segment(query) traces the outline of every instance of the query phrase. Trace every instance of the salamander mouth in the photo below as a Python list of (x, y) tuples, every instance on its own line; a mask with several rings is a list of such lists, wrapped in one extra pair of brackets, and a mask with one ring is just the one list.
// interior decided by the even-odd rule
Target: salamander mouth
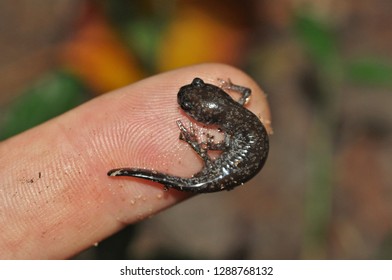
[(200, 98), (197, 93), (198, 92), (194, 92), (194, 90), (189, 90), (189, 88), (183, 87), (179, 92), (177, 97), (177, 101), (183, 111), (184, 110), (189, 116), (190, 114), (193, 118), (193, 113), (199, 106), (200, 108), (200, 102), (198, 99)]

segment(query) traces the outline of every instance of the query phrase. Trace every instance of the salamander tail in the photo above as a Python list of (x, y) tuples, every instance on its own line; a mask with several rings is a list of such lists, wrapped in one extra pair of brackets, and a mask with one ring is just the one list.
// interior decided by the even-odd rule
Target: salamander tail
[(115, 169), (110, 170), (107, 174), (109, 176), (127, 176), (146, 179), (152, 181), (163, 184), (168, 188), (173, 188), (180, 189), (179, 186), (183, 184), (186, 179), (166, 174), (146, 169), (134, 168), (121, 168)]

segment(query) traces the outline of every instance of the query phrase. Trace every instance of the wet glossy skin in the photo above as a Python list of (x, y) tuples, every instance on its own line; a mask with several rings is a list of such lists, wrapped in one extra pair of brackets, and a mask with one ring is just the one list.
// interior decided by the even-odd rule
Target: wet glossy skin
[[(195, 78), (191, 84), (181, 87), (178, 93), (178, 103), (185, 113), (195, 120), (207, 125), (214, 125), (224, 132), (225, 138), (220, 142), (214, 144), (213, 137), (207, 135), (207, 140), (199, 142), (191, 125), (188, 130), (181, 121), (176, 121), (180, 131), (180, 139), (188, 143), (193, 149), (204, 161), (204, 168), (189, 179), (145, 169), (133, 168), (125, 168), (113, 169), (108, 172), (108, 176), (128, 176), (142, 178), (163, 184), (167, 188), (173, 188), (179, 190), (199, 193), (214, 192), (225, 190), (230, 190), (246, 182), (256, 175), (262, 168), (267, 158), (269, 147), (268, 135), (264, 126), (256, 115), (243, 107), (251, 93), (250, 89), (223, 81), (221, 88), (214, 85), (208, 84), (199, 78)], [(243, 96), (237, 101), (233, 100), (223, 89), (240, 92)], [(218, 158), (213, 161), (207, 153), (211, 150), (223, 151)]]

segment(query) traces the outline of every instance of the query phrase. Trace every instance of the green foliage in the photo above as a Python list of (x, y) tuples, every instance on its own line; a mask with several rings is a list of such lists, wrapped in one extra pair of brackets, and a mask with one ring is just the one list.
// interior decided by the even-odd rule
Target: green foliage
[(392, 64), (388, 63), (383, 60), (375, 58), (367, 58), (363, 58), (357, 59), (351, 61), (347, 63), (345, 72), (348, 79), (356, 83), (365, 85), (374, 86), (385, 86), (389, 87), (392, 86)]
[(354, 82), (362, 85), (381, 86), (392, 86), (392, 65), (380, 59), (363, 58), (357, 59), (346, 59), (340, 54), (338, 38), (332, 28), (311, 15), (299, 14), (295, 20), (295, 30), (298, 41), (303, 47), (314, 72), (313, 77), (317, 84), (312, 88), (312, 92), (306, 92), (308, 96), (319, 94), (319, 100), (325, 101), (320, 105), (321, 110), (315, 110), (309, 135), (308, 161), (307, 165), (310, 172), (307, 184), (305, 214), (304, 240), (302, 246), (302, 258), (326, 258), (328, 254), (328, 228), (331, 218), (331, 212), (333, 201), (334, 162), (333, 155), (335, 149), (334, 145), (336, 137), (337, 127), (339, 123), (341, 101), (344, 94), (341, 89), (344, 82)]
[(379, 86), (392, 86), (392, 63), (385, 59), (369, 57), (362, 57), (353, 59), (343, 60), (339, 52), (339, 42), (336, 33), (331, 27), (310, 15), (303, 14), (299, 14), (295, 19), (294, 27), (297, 38), (302, 45), (309, 56), (313, 64), (316, 65), (318, 71), (323, 75), (327, 75), (327, 79), (333, 77), (339, 78), (344, 77), (347, 81), (351, 81), (362, 85)]
[(335, 61), (338, 56), (337, 43), (336, 37), (329, 26), (323, 23), (315, 18), (308, 15), (297, 15), (294, 26), (297, 37), (313, 60), (315, 62), (319, 65), (324, 65), (329, 63), (331, 59)]
[(1, 112), (0, 133), (0, 141), (37, 125), (58, 115), (80, 104), (87, 99), (85, 93), (85, 89), (74, 77), (67, 73), (58, 71), (50, 74), (39, 81), (32, 87), (25, 92), (16, 100)]

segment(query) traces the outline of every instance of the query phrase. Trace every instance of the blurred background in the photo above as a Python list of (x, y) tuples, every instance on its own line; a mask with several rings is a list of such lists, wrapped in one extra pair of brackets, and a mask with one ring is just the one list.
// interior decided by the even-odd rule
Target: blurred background
[(0, 6), (0, 141), (64, 112), (96, 96), (154, 74), (187, 65), (203, 62), (223, 62), (239, 67), (251, 75), (266, 92), (272, 109), (274, 133), (270, 138), (271, 144), (270, 156), (262, 172), (244, 187), (228, 192), (197, 196), (147, 220), (131, 226), (75, 257), (81, 259), (392, 259), (392, 46), (392, 2), (388, 0), (317, 0), (192, 1), (188, 0), (166, 1), (158, 0), (136, 1), (60, 0), (54, 1), (2, 0)]

